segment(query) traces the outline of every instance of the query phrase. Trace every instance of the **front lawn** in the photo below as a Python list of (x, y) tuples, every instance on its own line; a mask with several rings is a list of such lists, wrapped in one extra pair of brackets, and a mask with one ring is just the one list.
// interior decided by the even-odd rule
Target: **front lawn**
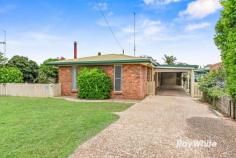
[(7, 157), (12, 158), (16, 157), (21, 158), (34, 158), (45, 157), (43, 158), (67, 157), (81, 144), (113, 122), (118, 119), (118, 116), (112, 113), (122, 111), (131, 106), (131, 104), (113, 103), (85, 103), (71, 102), (59, 99), (43, 98), (6, 97), (0, 97), (0, 157), (2, 158)]

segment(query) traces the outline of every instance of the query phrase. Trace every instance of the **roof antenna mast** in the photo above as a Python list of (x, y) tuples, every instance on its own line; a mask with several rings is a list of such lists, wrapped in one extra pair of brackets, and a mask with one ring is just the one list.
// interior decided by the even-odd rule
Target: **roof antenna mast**
[(5, 57), (6, 55), (6, 30), (0, 29), (1, 30), (3, 31), (4, 37), (3, 41), (0, 41), (0, 44), (2, 44), (4, 48), (4, 52), (3, 53)]
[(136, 13), (134, 11), (134, 56), (136, 56)]

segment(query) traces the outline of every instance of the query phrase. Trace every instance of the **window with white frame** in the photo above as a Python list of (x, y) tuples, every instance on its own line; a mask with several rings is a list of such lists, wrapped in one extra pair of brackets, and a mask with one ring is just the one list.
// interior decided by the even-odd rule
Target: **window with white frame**
[(114, 78), (114, 91), (117, 92), (121, 92), (121, 88), (122, 76), (122, 66), (120, 65), (115, 65), (114, 67), (115, 71)]

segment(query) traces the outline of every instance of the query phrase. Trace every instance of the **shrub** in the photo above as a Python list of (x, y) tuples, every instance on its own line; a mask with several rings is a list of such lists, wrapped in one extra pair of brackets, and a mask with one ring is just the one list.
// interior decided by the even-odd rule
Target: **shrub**
[(208, 74), (200, 79), (199, 86), (200, 90), (206, 93), (208, 93), (210, 89), (211, 88), (215, 86), (216, 86), (217, 78), (217, 73), (214, 71), (209, 73)]
[(13, 67), (3, 67), (1, 68), (0, 69), (0, 83), (22, 83), (23, 81), (23, 76), (22, 72), (18, 69)]
[(106, 99), (110, 97), (110, 93), (112, 88), (112, 83), (110, 77), (101, 70), (96, 68), (91, 69), (87, 68), (83, 68), (80, 72), (77, 78), (77, 83), (79, 91), (78, 96), (78, 97), (88, 99)]
[(222, 81), (223, 79), (222, 71), (220, 70), (216, 72), (216, 71), (211, 72), (201, 78), (199, 83), (200, 89), (203, 93), (203, 99), (206, 101), (211, 102), (211, 100), (215, 100), (221, 97), (226, 95), (224, 87), (220, 87), (219, 85), (219, 81)]
[(217, 86), (210, 88), (208, 92), (208, 94), (211, 98), (215, 98), (216, 99), (221, 97), (222, 96), (227, 95), (224, 93), (224, 89)]

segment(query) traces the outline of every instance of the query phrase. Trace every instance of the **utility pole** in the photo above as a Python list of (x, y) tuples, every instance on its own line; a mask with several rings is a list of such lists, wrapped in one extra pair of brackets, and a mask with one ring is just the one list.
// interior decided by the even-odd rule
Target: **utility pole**
[(3, 41), (0, 41), (0, 45), (1, 43), (3, 45), (4, 53), (3, 51), (5, 57), (6, 55), (6, 30), (1, 29), (3, 32), (3, 37), (4, 35)]
[(136, 13), (134, 11), (134, 56), (136, 56)]

